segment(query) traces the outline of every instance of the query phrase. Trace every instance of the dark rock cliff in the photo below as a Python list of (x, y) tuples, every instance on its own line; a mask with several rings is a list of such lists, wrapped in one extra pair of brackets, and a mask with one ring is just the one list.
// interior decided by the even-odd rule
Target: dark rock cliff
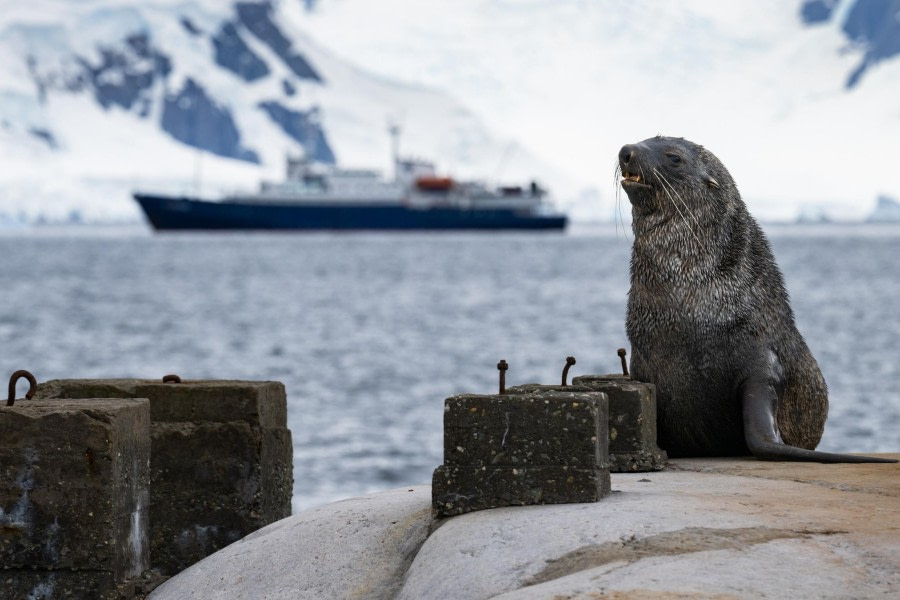
[(180, 91), (165, 97), (161, 123), (162, 128), (176, 139), (186, 144), (223, 156), (259, 163), (259, 157), (255, 151), (244, 148), (241, 144), (241, 136), (230, 111), (210, 98), (204, 89), (192, 79), (188, 78)]

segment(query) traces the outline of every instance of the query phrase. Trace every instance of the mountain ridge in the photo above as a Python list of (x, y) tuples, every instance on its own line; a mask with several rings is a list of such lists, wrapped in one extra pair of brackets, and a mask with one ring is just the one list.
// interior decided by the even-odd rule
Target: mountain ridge
[[(298, 8), (265, 0), (222, 5), (206, 0), (174, 4), (161, 0), (145, 5), (95, 2), (81, 9), (66, 7), (59, 24), (18, 21), (0, 23), (0, 48), (21, 61), (0, 62), (0, 73), (15, 83), (0, 88), (0, 154), (21, 168), (0, 175), (6, 193), (0, 200), (0, 210), (29, 215), (48, 213), (57, 217), (78, 210), (92, 217), (137, 215), (127, 193), (138, 184), (187, 190), (201, 177), (214, 180), (208, 191), (214, 194), (223, 186), (248, 188), (264, 178), (280, 178), (284, 157), (305, 153), (325, 164), (343, 163), (390, 170), (388, 120), (393, 114), (406, 121), (405, 149), (446, 163), (468, 175), (487, 159), (498, 160), (508, 142), (496, 136), (456, 101), (436, 91), (375, 77), (328, 55), (291, 26)], [(117, 200), (78, 197), (92, 193), (90, 177), (102, 176), (103, 148), (114, 151), (123, 143), (148, 146), (146, 161), (134, 156), (107, 168)], [(72, 181), (73, 193), (54, 185), (27, 191), (47, 165), (58, 162)], [(536, 176), (551, 169), (524, 152), (517, 160), (518, 174)], [(84, 131), (75, 125), (87, 116), (96, 124), (108, 120), (110, 126)], [(65, 105), (79, 102), (82, 112), (68, 114)], [(128, 131), (117, 134), (108, 130), (126, 121)], [(417, 114), (403, 116), (411, 105)], [(45, 0), (44, 7), (61, 8)], [(23, 146), (31, 157), (21, 157)]]

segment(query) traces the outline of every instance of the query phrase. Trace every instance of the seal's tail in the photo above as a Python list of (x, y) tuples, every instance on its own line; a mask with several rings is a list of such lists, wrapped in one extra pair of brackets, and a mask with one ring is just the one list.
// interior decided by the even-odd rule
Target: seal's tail
[(751, 451), (757, 459), (771, 461), (798, 461), (828, 463), (898, 463), (897, 459), (832, 453), (804, 449), (788, 445), (763, 441), (757, 442), (752, 445), (748, 441)]
[(784, 444), (777, 429), (776, 412), (777, 396), (767, 377), (754, 377), (748, 379), (742, 387), (744, 435), (747, 446), (753, 455), (760, 460), (779, 461), (799, 461), (829, 463), (898, 463), (897, 459), (831, 453), (815, 451)]

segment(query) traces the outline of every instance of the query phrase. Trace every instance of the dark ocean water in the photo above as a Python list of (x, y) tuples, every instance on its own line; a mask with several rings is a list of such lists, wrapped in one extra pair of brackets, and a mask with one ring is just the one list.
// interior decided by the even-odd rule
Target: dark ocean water
[[(142, 228), (43, 229), (0, 233), (0, 377), (22, 367), (31, 370), (40, 380), (75, 377), (158, 377), (174, 371), (184, 378), (273, 379), (286, 383), (294, 444), (295, 510), (370, 491), (430, 481), (431, 472), (442, 460), (442, 402), (455, 393), (494, 393), (499, 358), (509, 361), (508, 383), (557, 383), (566, 355), (578, 357), (570, 376), (618, 371), (617, 347), (628, 346), (624, 331), (630, 237), (610, 226), (553, 234), (201, 234), (155, 235)], [(900, 226), (786, 227), (767, 228), (790, 293), (799, 327), (821, 366), (831, 391), (831, 413), (820, 449), (834, 451), (900, 451), (900, 319)]]

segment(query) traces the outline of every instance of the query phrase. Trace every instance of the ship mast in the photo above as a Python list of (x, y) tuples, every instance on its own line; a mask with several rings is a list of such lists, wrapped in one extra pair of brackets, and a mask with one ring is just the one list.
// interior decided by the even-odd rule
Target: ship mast
[(401, 130), (400, 126), (394, 122), (388, 124), (388, 131), (391, 137), (391, 147), (394, 169), (394, 179), (398, 180), (400, 176), (400, 165), (399, 146)]
[(318, 106), (313, 106), (306, 114), (303, 122), (304, 128), (305, 139), (302, 144), (306, 161), (309, 165), (317, 162), (317, 139), (321, 126), (319, 122), (319, 111)]

